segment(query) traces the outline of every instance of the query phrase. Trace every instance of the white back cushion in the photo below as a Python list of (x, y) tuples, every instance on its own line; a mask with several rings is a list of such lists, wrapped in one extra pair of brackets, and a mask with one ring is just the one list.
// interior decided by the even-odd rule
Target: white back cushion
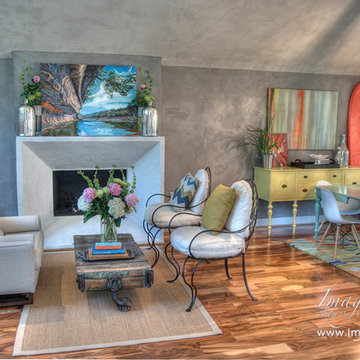
[[(235, 188), (236, 192), (236, 196), (232, 211), (231, 211), (225, 226), (226, 229), (232, 231), (236, 231), (241, 229), (249, 223), (251, 214), (252, 206), (252, 190), (248, 182), (241, 180), (234, 183), (231, 187)], [(245, 237), (248, 236), (249, 231), (248, 229), (238, 234)]]
[[(192, 200), (190, 206), (198, 204), (205, 200), (207, 196), (209, 187), (210, 185), (210, 180), (207, 171), (204, 169), (199, 169), (195, 175), (194, 177), (198, 180), (198, 185), (196, 191)], [(205, 203), (201, 203), (203, 204), (196, 206), (192, 208), (189, 209), (197, 214), (202, 214), (204, 209)]]

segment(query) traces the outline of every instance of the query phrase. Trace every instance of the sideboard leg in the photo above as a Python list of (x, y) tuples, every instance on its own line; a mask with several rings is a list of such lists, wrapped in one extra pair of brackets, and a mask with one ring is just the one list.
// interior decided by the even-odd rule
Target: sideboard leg
[(271, 232), (271, 227), (272, 211), (273, 207), (272, 205), (272, 201), (269, 201), (268, 208), (268, 235), (270, 238)]
[(317, 188), (316, 187), (316, 191), (315, 208), (315, 243), (317, 243), (319, 230), (319, 217), (321, 205), (321, 191)]
[(293, 235), (295, 234), (296, 224), (296, 218), (298, 205), (296, 199), (293, 204), (293, 226), (292, 224), (293, 230)]

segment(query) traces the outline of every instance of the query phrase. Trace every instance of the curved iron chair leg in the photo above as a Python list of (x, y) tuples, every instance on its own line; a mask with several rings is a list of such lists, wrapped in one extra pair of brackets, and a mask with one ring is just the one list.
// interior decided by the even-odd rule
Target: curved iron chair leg
[(228, 279), (232, 279), (232, 278), (229, 273), (228, 263), (228, 259), (225, 259), (225, 267), (226, 275)]
[(191, 298), (193, 301), (193, 297), (194, 291), (191, 285), (186, 281), (185, 274), (185, 267), (187, 262), (190, 258), (188, 255), (187, 257), (184, 261), (182, 269), (182, 277), (185, 284), (190, 288), (191, 292)]
[(199, 265), (201, 264), (202, 260), (199, 260), (194, 269), (192, 273), (191, 280), (191, 285), (194, 290), (194, 291), (191, 302), (189, 306), (186, 310), (186, 312), (190, 312), (195, 303), (197, 296), (197, 288), (194, 284), (194, 278), (195, 272)]
[[(159, 229), (155, 226), (151, 226), (150, 229), (148, 224), (147, 241), (151, 249), (154, 251), (155, 255), (155, 260), (151, 267), (154, 267), (156, 263), (157, 263), (159, 259), (160, 253), (156, 246), (155, 245), (155, 239), (158, 233), (161, 229)], [(152, 230), (155, 229), (153, 228), (158, 229), (155, 233), (156, 234), (152, 234)]]
[(176, 259), (174, 253), (174, 249), (172, 246), (171, 254), (173, 259), (177, 266), (177, 276), (175, 280), (177, 279), (180, 274), (181, 270), (180, 265)]
[(158, 234), (162, 229), (161, 228), (157, 228), (159, 229), (154, 233), (156, 234), (152, 234), (152, 242), (151, 246), (155, 253), (155, 260), (151, 267), (152, 268), (156, 265), (160, 257), (160, 252), (156, 246), (155, 243), (156, 237)]
[(242, 258), (243, 256), (243, 276), (246, 288), (249, 295), (252, 299), (254, 301), (258, 301), (256, 300), (258, 299), (254, 298), (249, 289), (246, 276), (245, 263), (245, 253), (244, 251)]
[[(175, 278), (171, 280), (167, 280), (167, 282), (171, 283), (175, 281), (178, 278), (179, 274), (178, 268), (170, 259), (167, 252), (168, 248), (171, 244), (171, 242), (169, 242), (165, 247), (165, 255), (170, 264), (172, 265), (176, 272)], [(172, 249), (172, 255), (173, 253), (173, 247)]]
[(147, 235), (147, 241), (149, 245), (149, 248), (147, 249), (152, 249), (152, 248), (151, 244), (150, 239), (152, 236), (151, 231), (154, 226), (150, 227), (149, 223), (146, 222), (146, 227), (145, 231)]

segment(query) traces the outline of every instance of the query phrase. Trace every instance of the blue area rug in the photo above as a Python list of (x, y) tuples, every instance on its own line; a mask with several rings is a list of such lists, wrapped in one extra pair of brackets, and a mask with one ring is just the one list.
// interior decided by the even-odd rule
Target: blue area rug
[(334, 253), (334, 240), (329, 236), (323, 243), (319, 250), (317, 247), (321, 239), (318, 240), (318, 244), (315, 244), (314, 238), (306, 238), (294, 240), (293, 239), (285, 241), (287, 244), (313, 256), (321, 260), (345, 271), (359, 278), (360, 278), (360, 253), (355, 243), (351, 240), (345, 239), (344, 250), (342, 247), (342, 240), (338, 243), (336, 260), (333, 259)]

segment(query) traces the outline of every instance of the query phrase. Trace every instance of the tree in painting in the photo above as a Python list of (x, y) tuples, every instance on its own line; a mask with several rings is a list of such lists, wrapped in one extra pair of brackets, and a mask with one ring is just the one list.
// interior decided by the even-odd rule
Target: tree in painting
[(137, 126), (136, 125), (135, 108), (130, 105), (136, 94), (136, 68), (132, 66), (92, 65), (83, 65), (41, 64), (41, 73), (43, 84), (42, 100), (43, 112), (43, 135), (83, 135), (87, 136), (106, 135), (136, 135)]

